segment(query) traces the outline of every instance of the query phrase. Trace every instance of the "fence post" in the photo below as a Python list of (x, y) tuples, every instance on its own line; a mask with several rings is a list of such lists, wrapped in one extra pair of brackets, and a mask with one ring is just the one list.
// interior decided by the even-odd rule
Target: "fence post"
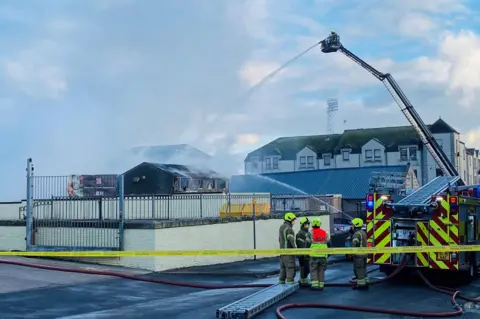
[(231, 196), (230, 192), (228, 192), (227, 197), (227, 216), (231, 216)]
[(33, 219), (32, 221), (33, 213), (33, 196), (34, 191), (33, 176), (33, 169), (34, 171), (32, 160), (31, 158), (27, 158), (27, 165), (26, 169), (27, 175), (26, 204), (26, 251), (30, 250), (33, 243), (32, 244)]
[(103, 220), (103, 202), (101, 196), (98, 200), (98, 210), (99, 214), (98, 217), (99, 221)]
[(200, 218), (203, 218), (203, 194), (200, 194)]
[(152, 216), (151, 215), (152, 220), (155, 220), (155, 194), (154, 195), (153, 193), (152, 198), (151, 204), (152, 206), (151, 210)]
[[(253, 249), (256, 249), (256, 198), (255, 194), (253, 194), (252, 207), (252, 212), (253, 230)], [(254, 255), (254, 260), (256, 260), (256, 255)]]
[(119, 220), (119, 241), (118, 246), (119, 244), (119, 250), (124, 250), (124, 218), (125, 212), (124, 207), (125, 201), (124, 203), (125, 198), (124, 193), (124, 178), (123, 174), (122, 174), (118, 176), (118, 198)]

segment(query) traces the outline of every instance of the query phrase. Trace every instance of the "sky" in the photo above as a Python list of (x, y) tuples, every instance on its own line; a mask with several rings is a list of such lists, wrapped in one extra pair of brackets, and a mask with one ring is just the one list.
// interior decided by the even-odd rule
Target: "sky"
[(355, 128), (404, 125), (408, 123), (381, 83), (366, 71), (339, 53), (324, 54), (316, 47), (248, 95), (249, 89), (289, 59), (326, 37), (332, 29), (338, 33), (344, 46), (379, 70), (393, 75), (427, 124), (441, 117), (458, 130), (469, 147), (480, 147), (480, 3), (476, 1), (450, 0), (180, 0), (33, 0), (27, 1), (5, 0), (0, 3), (0, 180), (0, 200), (17, 200), (25, 197), (25, 159), (32, 157), (36, 174), (44, 176), (99, 173), (120, 173), (143, 161), (127, 151), (135, 145), (189, 144), (217, 157), (215, 169), (226, 174), (241, 171), (245, 154), (279, 136), (322, 134), (327, 132), (326, 99), (338, 98), (339, 109), (334, 118), (334, 132)]

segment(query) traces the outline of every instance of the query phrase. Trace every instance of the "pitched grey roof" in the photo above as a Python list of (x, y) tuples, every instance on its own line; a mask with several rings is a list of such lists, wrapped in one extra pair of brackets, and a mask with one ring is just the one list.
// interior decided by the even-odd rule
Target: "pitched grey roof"
[[(308, 146), (320, 156), (325, 153), (340, 153), (341, 148), (351, 148), (353, 153), (360, 153), (363, 145), (372, 139), (376, 140), (386, 147), (386, 151), (398, 151), (399, 145), (416, 145), (421, 149), (423, 145), (418, 135), (412, 126), (401, 126), (397, 127), (390, 127), (359, 129), (346, 130), (341, 134), (320, 135), (292, 137), (281, 137), (271, 142), (248, 154), (245, 161), (250, 161), (252, 157), (257, 157), (261, 158), (265, 156), (279, 155), (284, 160), (291, 160), (296, 158), (296, 154), (305, 147)], [(458, 132), (440, 118), (434, 123), (428, 127), (432, 133), (437, 133)]]

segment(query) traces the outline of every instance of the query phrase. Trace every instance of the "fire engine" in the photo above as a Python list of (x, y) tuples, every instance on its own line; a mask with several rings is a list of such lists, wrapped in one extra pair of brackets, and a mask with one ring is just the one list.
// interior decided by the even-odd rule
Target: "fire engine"
[[(391, 194), (387, 191), (372, 188), (366, 197), (366, 218), (368, 246), (375, 247), (426, 246), (480, 245), (480, 185), (465, 186), (455, 167), (439, 145), (405, 94), (391, 75), (377, 70), (343, 46), (338, 35), (334, 34), (319, 43), (323, 53), (341, 52), (369, 72), (383, 83), (408, 120), (435, 161), (442, 173), (431, 181), (397, 202), (393, 202)], [(408, 259), (407, 267), (427, 268), (450, 272), (463, 272), (471, 279), (478, 273), (480, 252), (420, 252)], [(387, 274), (393, 272), (403, 258), (403, 253), (370, 254), (368, 263), (380, 265), (380, 269)]]
[[(412, 198), (407, 197), (394, 204), (390, 199), (390, 195), (375, 192), (367, 194), (367, 227), (368, 245), (372, 247), (429, 246), (437, 246), (478, 245), (480, 237), (480, 200), (479, 185), (475, 186), (448, 187), (445, 191), (434, 191), (433, 184), (441, 185), (449, 178), (438, 177), (421, 188), (416, 192), (437, 193), (420, 202), (412, 203)], [(473, 279), (478, 272), (479, 262), (479, 252), (421, 252), (415, 254), (408, 262), (407, 267), (417, 267), (456, 272), (464, 272), (469, 279)], [(380, 270), (387, 274), (391, 273), (399, 264), (403, 254), (374, 254), (368, 257), (368, 264), (380, 264)]]

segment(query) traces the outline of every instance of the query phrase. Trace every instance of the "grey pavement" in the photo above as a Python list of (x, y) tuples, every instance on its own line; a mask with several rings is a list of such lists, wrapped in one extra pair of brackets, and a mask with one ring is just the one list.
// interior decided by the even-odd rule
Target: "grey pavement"
[[(214, 318), (217, 309), (244, 297), (259, 289), (239, 289), (206, 290), (173, 286), (100, 276), (69, 273), (43, 270), (0, 264), (0, 318), (29, 318), (34, 319), (61, 318), (65, 319), (86, 318), (158, 318), (201, 319)], [(275, 308), (285, 303), (314, 302), (412, 310), (417, 311), (452, 311), (449, 297), (432, 291), (424, 286), (409, 280), (399, 280), (371, 287), (370, 291), (354, 291), (349, 288), (327, 288), (322, 293), (303, 289), (264, 312), (258, 318), (275, 318)], [(270, 271), (278, 265), (276, 259), (214, 266), (209, 268), (225, 268), (239, 274), (216, 276), (208, 274), (196, 273), (190, 268), (190, 275), (165, 273), (147, 274), (138, 270), (122, 269), (104, 266), (99, 268), (177, 281), (216, 284), (262, 283), (274, 283), (277, 277), (259, 278), (241, 276), (242, 271)], [(293, 309), (285, 312), (288, 319), (345, 317), (358, 318), (400, 318), (381, 314), (343, 312), (339, 310), (319, 309)], [(326, 279), (329, 282), (346, 282), (352, 274), (351, 264), (338, 262), (329, 266)], [(462, 288), (463, 293), (480, 295), (480, 280)], [(469, 309), (461, 318), (480, 318), (480, 309)], [(28, 262), (61, 265), (64, 262), (22, 258)], [(97, 266), (69, 263), (65, 266), (74, 267), (98, 268)], [(375, 272), (370, 275), (381, 279), (382, 274)], [(468, 308), (474, 308), (471, 304)]]

